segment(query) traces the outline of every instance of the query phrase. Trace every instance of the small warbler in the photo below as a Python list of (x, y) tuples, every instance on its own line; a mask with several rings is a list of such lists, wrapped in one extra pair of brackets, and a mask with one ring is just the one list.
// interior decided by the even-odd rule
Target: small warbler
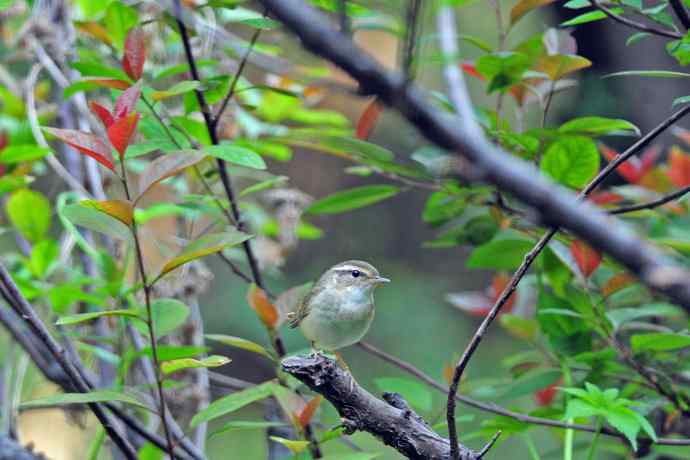
[(364, 261), (350, 260), (335, 265), (326, 271), (300, 303), (296, 311), (288, 314), (289, 325), (292, 329), (300, 326), (304, 336), (310, 341), (314, 350), (333, 351), (357, 343), (367, 332), (374, 318), (374, 291), (376, 287), (391, 280), (380, 276), (376, 268)]

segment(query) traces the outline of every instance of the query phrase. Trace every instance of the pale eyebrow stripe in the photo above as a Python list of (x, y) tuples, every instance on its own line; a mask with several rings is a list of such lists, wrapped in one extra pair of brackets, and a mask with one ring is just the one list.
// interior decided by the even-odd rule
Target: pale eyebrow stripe
[(346, 266), (341, 266), (333, 269), (336, 271), (352, 271), (357, 270), (364, 273), (368, 275), (370, 275), (370, 273), (366, 270), (361, 267), (352, 265), (344, 265)]

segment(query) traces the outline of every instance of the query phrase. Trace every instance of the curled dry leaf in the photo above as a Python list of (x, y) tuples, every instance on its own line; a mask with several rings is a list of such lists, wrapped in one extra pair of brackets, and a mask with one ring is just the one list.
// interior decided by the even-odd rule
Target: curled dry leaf
[(129, 30), (125, 41), (124, 50), (124, 54), (122, 64), (123, 69), (132, 80), (136, 81), (141, 78), (146, 57), (145, 45), (144, 40), (145, 36), (143, 31), (140, 27), (136, 27)]
[(55, 128), (44, 128), (45, 131), (56, 137), (86, 155), (91, 157), (112, 171), (114, 171), (113, 159), (111, 151), (111, 147), (98, 136), (94, 134), (82, 132), (76, 130), (72, 130)]

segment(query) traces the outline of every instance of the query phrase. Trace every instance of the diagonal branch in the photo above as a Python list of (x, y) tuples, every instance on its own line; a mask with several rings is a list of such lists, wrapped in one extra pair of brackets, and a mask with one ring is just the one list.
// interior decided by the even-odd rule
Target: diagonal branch
[(619, 15), (605, 6), (601, 4), (599, 0), (591, 0), (593, 6), (600, 11), (613, 20), (628, 27), (644, 32), (660, 36), (678, 39), (682, 38), (684, 35), (671, 30), (658, 28), (641, 23)]
[(687, 186), (676, 191), (663, 196), (655, 200), (628, 206), (624, 206), (608, 210), (609, 214), (616, 215), (637, 211), (651, 209), (658, 207), (681, 198), (685, 195), (690, 192), (690, 186)]
[[(297, 356), (286, 358), (282, 361), (282, 369), (301, 381), (314, 391), (324, 396), (336, 409), (342, 418), (346, 433), (351, 434), (357, 431), (366, 431), (377, 437), (385, 444), (394, 448), (406, 457), (412, 459), (450, 459), (450, 445), (447, 439), (443, 438), (434, 432), (425, 421), (410, 408), (400, 395), (393, 393), (384, 393), (382, 401), (358, 385), (352, 376), (334, 361), (320, 354), (312, 354), (308, 356)], [(481, 458), (479, 454), (464, 446), (459, 446), (462, 460), (477, 460)]]
[(683, 26), (686, 30), (690, 29), (690, 16), (682, 1), (683, 0), (669, 0), (669, 3), (674, 11), (674, 12)]

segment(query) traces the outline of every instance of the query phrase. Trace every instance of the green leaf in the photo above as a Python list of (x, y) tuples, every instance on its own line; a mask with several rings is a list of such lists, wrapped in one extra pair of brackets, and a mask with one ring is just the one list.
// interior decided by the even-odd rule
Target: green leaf
[(233, 347), (238, 348), (260, 354), (272, 360), (276, 359), (266, 348), (254, 342), (238, 337), (219, 334), (206, 334), (204, 338), (214, 341)]
[(502, 270), (512, 270), (518, 267), (522, 263), (524, 256), (533, 246), (534, 242), (515, 233), (510, 232), (499, 234), (490, 241), (474, 249), (468, 258), (465, 263), (468, 268), (482, 268)]
[(253, 236), (238, 231), (233, 228), (228, 228), (228, 231), (224, 233), (210, 234), (206, 235), (191, 243), (178, 255), (164, 265), (156, 279), (158, 279), (173, 270), (189, 262), (220, 251), (226, 248), (237, 245), (251, 238)]
[(675, 99), (674, 100), (672, 104), (672, 107), (679, 105), (690, 103), (690, 96), (683, 96)]
[(624, 434), (630, 443), (634, 451), (637, 451), (637, 435), (640, 430), (640, 423), (632, 410), (624, 407), (614, 406), (607, 409), (605, 417), (607, 422), (619, 431)]
[(607, 311), (606, 315), (613, 325), (614, 329), (618, 329), (624, 323), (646, 317), (669, 317), (682, 318), (684, 314), (683, 310), (671, 304), (659, 303), (655, 303), (632, 308), (623, 308)]
[(144, 318), (137, 312), (133, 310), (125, 310), (122, 309), (118, 310), (111, 310), (85, 313), (63, 316), (56, 321), (56, 325), (69, 325), (78, 324), (103, 317), (111, 317), (115, 316), (119, 317), (134, 318), (144, 321)]
[(565, 414), (563, 417), (565, 420), (584, 417), (590, 417), (599, 414), (600, 410), (596, 407), (594, 407), (588, 403), (580, 399), (571, 399), (567, 401), (567, 405)]
[(129, 30), (138, 24), (139, 20), (138, 13), (136, 9), (125, 4), (119, 1), (115, 1), (110, 3), (107, 8), (104, 22), (109, 36), (118, 50), (123, 51), (125, 39)]
[(667, 52), (675, 58), (681, 66), (687, 66), (690, 62), (690, 36), (686, 35), (681, 40), (677, 40), (669, 42), (666, 46)]
[(548, 147), (540, 165), (541, 170), (550, 176), (556, 181), (564, 185), (574, 188), (582, 188), (595, 176), (599, 169), (600, 156), (595, 143), (592, 139), (580, 136), (573, 136), (559, 139)]
[(34, 243), (40, 241), (46, 234), (50, 228), (51, 220), (51, 207), (47, 198), (39, 192), (27, 189), (20, 189), (12, 194), (5, 204), (7, 214), (11, 223), (27, 240)]
[(221, 428), (211, 433), (210, 436), (212, 437), (220, 434), (237, 431), (263, 429), (289, 426), (285, 423), (265, 421), (233, 421), (227, 423)]
[(132, 236), (130, 228), (119, 220), (92, 207), (79, 203), (64, 206), (61, 215), (74, 225), (80, 226), (121, 240), (128, 241)]
[(578, 134), (590, 136), (609, 135), (631, 135), (640, 136), (640, 130), (633, 124), (625, 120), (592, 116), (573, 119), (560, 126), (558, 131), (567, 134)]
[(322, 460), (371, 460), (380, 457), (382, 453), (353, 452), (345, 452), (343, 453), (328, 454), (323, 457), (322, 456)]
[[(126, 81), (130, 80), (125, 72), (119, 68), (107, 66), (99, 62), (85, 61), (78, 61), (69, 63), (69, 66), (80, 72), (83, 77), (103, 77)], [(88, 83), (88, 81), (81, 81), (84, 83)]]
[(205, 156), (193, 150), (181, 150), (161, 156), (150, 163), (142, 173), (139, 179), (139, 194), (133, 203), (135, 203), (153, 186), (168, 178), (178, 174), (203, 160)]
[[(600, 11), (592, 11), (580, 15), (573, 18), (560, 24), (561, 27), (569, 27), (586, 23), (597, 21), (606, 18), (606, 14)], [(623, 8), (609, 8), (615, 14), (619, 14), (623, 12)]]
[(193, 417), (190, 423), (191, 427), (195, 427), (201, 423), (209, 421), (233, 412), (251, 403), (268, 397), (272, 395), (274, 386), (276, 385), (274, 381), (268, 381), (241, 391), (230, 394), (215, 401), (199, 412)]
[(656, 70), (633, 70), (629, 71), (625, 71), (608, 74), (601, 78), (607, 78), (623, 76), (638, 76), (642, 77), (663, 78), (685, 78), (690, 77), (690, 73), (686, 73), (674, 71)]
[(431, 393), (427, 387), (423, 384), (414, 380), (403, 378), (385, 377), (375, 379), (376, 386), (383, 391), (398, 393), (415, 408), (429, 413), (433, 408), (433, 398)]
[[(161, 345), (159, 344), (157, 347), (158, 358), (161, 362), (179, 359), (189, 358), (193, 358), (210, 350), (208, 347), (194, 346)], [(150, 346), (142, 349), (136, 354), (152, 357), (152, 350)]]
[(686, 335), (673, 333), (652, 333), (648, 334), (633, 335), (631, 338), (631, 344), (633, 352), (652, 351), (664, 351), (675, 350), (683, 348), (690, 347), (690, 335)]
[(49, 238), (45, 238), (32, 246), (29, 266), (33, 275), (40, 279), (44, 278), (50, 269), (57, 260), (59, 256), (59, 244), (54, 240)]
[(484, 55), (477, 60), (476, 67), (477, 71), (485, 77), (489, 82), (488, 92), (499, 91), (506, 89), (521, 81), (524, 73), (527, 69), (529, 65), (529, 60), (528, 56), (522, 53), (506, 52), (499, 52), (492, 54)]
[(196, 90), (200, 86), (200, 82), (195, 80), (189, 80), (185, 81), (182, 81), (175, 84), (171, 87), (165, 90), (151, 92), (151, 97), (154, 101), (158, 101), (179, 95)]
[(266, 169), (266, 164), (261, 156), (248, 148), (242, 147), (228, 143), (220, 143), (222, 144), (205, 147), (203, 151), (207, 154), (234, 164), (260, 170)]
[(231, 362), (230, 358), (218, 355), (212, 355), (202, 359), (186, 358), (170, 360), (161, 363), (161, 369), (164, 374), (170, 374), (184, 369), (220, 367)]
[(52, 152), (50, 149), (41, 147), (36, 145), (10, 145), (1, 150), (0, 151), (0, 164), (13, 164), (40, 159)]
[[(168, 334), (176, 329), (185, 323), (190, 313), (189, 307), (178, 300), (169, 298), (155, 299), (152, 303), (151, 310), (155, 333), (158, 338)], [(133, 326), (137, 328), (141, 333), (148, 336), (149, 332), (147, 325), (134, 321)], [(139, 316), (143, 318), (147, 317), (145, 307), (139, 307), (138, 312)]]
[(25, 402), (20, 405), (21, 408), (44, 407), (49, 407), (65, 405), (90, 403), (95, 402), (122, 402), (149, 410), (149, 408), (130, 395), (115, 391), (105, 390), (100, 390), (87, 393), (64, 393)]
[(390, 185), (371, 185), (358, 187), (334, 193), (315, 202), (303, 212), (311, 214), (335, 214), (355, 209), (374, 204), (396, 195), (401, 189)]
[(248, 187), (244, 189), (240, 192), (239, 197), (242, 197), (250, 194), (269, 189), (279, 186), (282, 186), (288, 182), (289, 178), (288, 176), (276, 176), (253, 185)]
[(545, 369), (535, 369), (524, 374), (519, 378), (510, 383), (506, 391), (501, 396), (502, 398), (513, 399), (532, 394), (537, 391), (557, 382), (561, 378), (562, 374), (561, 370)]

